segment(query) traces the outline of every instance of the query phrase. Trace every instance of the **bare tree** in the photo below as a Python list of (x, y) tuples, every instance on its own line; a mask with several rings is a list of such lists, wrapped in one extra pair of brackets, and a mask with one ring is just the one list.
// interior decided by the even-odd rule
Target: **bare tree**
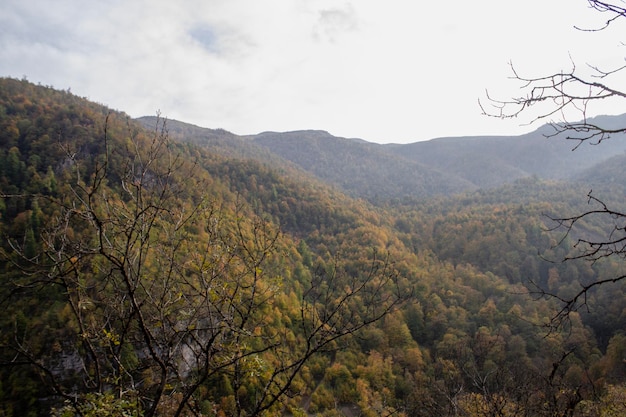
[[(202, 170), (175, 151), (163, 122), (148, 136), (132, 133), (123, 148), (111, 141), (105, 127), (103, 139), (105, 152), (82, 160), (79, 151), (66, 144), (69, 193), (50, 199), (56, 215), (42, 234), (41, 250), (34, 255), (17, 242), (12, 242), (13, 256), (6, 256), (21, 273), (12, 282), (14, 289), (8, 302), (40, 301), (62, 313), (68, 321), (56, 329), (17, 325), (0, 342), (3, 365), (34, 367), (74, 413), (83, 414), (88, 393), (112, 394), (113, 400), (136, 404), (147, 415), (201, 415), (201, 401), (215, 401), (214, 408), (228, 408), (232, 415), (262, 415), (281, 406), (303, 365), (315, 354), (333, 347), (335, 342), (382, 318), (404, 298), (396, 284), (396, 274), (389, 259), (372, 255), (370, 264), (357, 274), (347, 274), (337, 259), (332, 270), (315, 274), (300, 301), (300, 312), (291, 331), (303, 342), (289, 348), (287, 330), (268, 326), (276, 297), (280, 292), (280, 231), (270, 222), (248, 210), (242, 202), (229, 206), (211, 200), (205, 192)], [(211, 382), (228, 380), (229, 388), (223, 390), (232, 401), (225, 406), (207, 392)], [(40, 342), (43, 332), (62, 339), (56, 349)], [(180, 193), (192, 193), (183, 199)]]
[[(522, 83), (522, 95), (505, 100), (498, 100), (487, 94), (487, 105), (479, 103), (485, 115), (501, 118), (515, 118), (523, 114), (531, 114), (531, 122), (548, 121), (555, 130), (547, 136), (564, 138), (576, 142), (574, 149), (585, 143), (598, 144), (614, 135), (626, 133), (626, 126), (613, 126), (603, 125), (588, 116), (588, 110), (592, 103), (610, 99), (626, 99), (626, 91), (614, 83), (619, 83), (618, 77), (626, 73), (626, 65), (605, 70), (593, 64), (586, 64), (582, 72), (572, 58), (569, 70), (536, 77), (528, 77), (521, 74), (511, 65), (514, 79)], [(564, 217), (550, 217), (555, 225), (553, 230), (565, 231), (562, 243), (569, 237), (574, 237), (574, 253), (563, 260), (582, 259), (595, 263), (606, 257), (624, 257), (626, 253), (626, 214), (621, 209), (610, 206), (590, 191), (587, 198), (591, 208), (583, 213)], [(539, 286), (532, 287), (532, 293), (556, 298), (562, 305), (549, 324), (552, 329), (561, 326), (570, 313), (586, 306), (590, 291), (601, 285), (622, 281), (625, 276), (615, 276), (588, 282), (581, 282), (578, 290), (573, 294), (562, 296)], [(606, 16), (604, 22), (597, 27), (588, 28), (576, 26), (579, 31), (592, 32), (602, 31), (626, 18), (626, 8), (623, 1), (611, 2), (588, 0), (590, 8)], [(576, 233), (576, 228), (587, 221), (600, 217), (613, 226), (604, 236), (592, 236)]]
[[(549, 217), (553, 224), (550, 231), (564, 233), (557, 245), (561, 245), (566, 241), (573, 241), (570, 253), (564, 257), (562, 261), (584, 260), (594, 264), (608, 258), (616, 258), (621, 259), (626, 256), (626, 213), (612, 208), (606, 203), (594, 196), (591, 190), (587, 196), (590, 209), (582, 213), (567, 217)], [(552, 316), (548, 328), (557, 329), (568, 320), (570, 313), (578, 311), (582, 308), (587, 309), (589, 296), (591, 291), (602, 285), (620, 282), (626, 279), (626, 275), (620, 274), (614, 276), (604, 277), (589, 281), (579, 281), (577, 290), (564, 296), (545, 289), (534, 283), (531, 292), (536, 295), (553, 297), (560, 302), (560, 307), (556, 314)], [(586, 225), (590, 223), (604, 223), (606, 234), (602, 235), (585, 233)]]
[[(613, 98), (626, 99), (626, 91), (613, 84), (615, 77), (622, 74), (626, 69), (626, 65), (617, 68), (603, 69), (591, 63), (584, 64), (583, 72), (572, 58), (570, 69), (536, 77), (530, 77), (520, 74), (511, 63), (513, 79), (522, 82), (521, 89), (524, 94), (507, 100), (494, 99), (487, 91), (487, 106), (478, 100), (484, 115), (508, 119), (536, 111), (530, 123), (543, 120), (550, 123), (554, 128), (553, 136), (565, 134), (568, 139), (580, 142), (577, 146), (586, 141), (599, 143), (616, 133), (626, 132), (626, 126), (610, 127), (595, 124), (588, 116), (588, 108), (591, 103)], [(591, 8), (608, 16), (605, 23), (599, 27), (586, 29), (576, 26), (578, 30), (594, 32), (603, 30), (626, 16), (626, 8), (617, 3), (588, 0)], [(574, 121), (572, 115), (578, 119)]]

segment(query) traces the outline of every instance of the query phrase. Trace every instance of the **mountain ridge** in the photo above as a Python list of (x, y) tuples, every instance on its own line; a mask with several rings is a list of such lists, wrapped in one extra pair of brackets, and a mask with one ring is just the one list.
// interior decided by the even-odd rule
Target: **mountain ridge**
[[(522, 178), (535, 176), (548, 180), (570, 180), (583, 178), (585, 172), (613, 157), (626, 152), (626, 142), (622, 133), (602, 142), (602, 146), (592, 146), (586, 143), (574, 149), (578, 143), (567, 139), (562, 135), (554, 135), (554, 127), (546, 124), (529, 133), (515, 136), (474, 136), (444, 137), (405, 144), (379, 144), (356, 138), (337, 137), (324, 130), (301, 130), (286, 132), (267, 131), (252, 135), (240, 136), (221, 129), (208, 129), (178, 121), (167, 120), (173, 134), (181, 140), (201, 143), (229, 156), (239, 155), (274, 164), (289, 163), (322, 181), (337, 187), (352, 196), (373, 201), (408, 198), (421, 198), (439, 195), (450, 195), (480, 189), (497, 187)], [(595, 119), (608, 127), (626, 123), (626, 115), (616, 116), (601, 116)], [(155, 121), (154, 116), (136, 119), (146, 126)]]

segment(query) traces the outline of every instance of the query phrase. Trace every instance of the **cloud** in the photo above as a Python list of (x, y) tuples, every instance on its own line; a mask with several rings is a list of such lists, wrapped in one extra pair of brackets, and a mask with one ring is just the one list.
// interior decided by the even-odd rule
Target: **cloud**
[(313, 33), (314, 38), (334, 42), (344, 33), (353, 31), (358, 28), (358, 19), (356, 11), (350, 3), (346, 3), (342, 8), (337, 8), (323, 9), (318, 11), (318, 20), (314, 28)]
[(383, 3), (376, 0), (183, 0), (176, 2), (161, 0), (111, 0), (90, 3), (88, 7), (80, 0), (58, 0), (52, 8), (47, 0), (5, 0), (0, 18), (0, 75), (21, 77), (72, 91), (136, 116), (162, 111), (163, 115), (208, 127), (222, 127), (237, 133), (254, 133), (265, 130), (325, 129), (342, 136), (355, 136), (378, 141), (412, 141), (444, 135), (520, 132), (529, 128), (482, 117), (476, 101), (485, 90), (517, 93), (508, 81), (508, 61), (520, 62), (527, 71), (537, 67), (560, 68), (564, 58), (567, 65), (569, 50), (580, 56), (593, 49), (605, 60), (607, 43), (597, 43), (583, 50), (583, 37), (571, 28), (581, 20), (563, 18), (562, 10), (575, 11), (569, 0), (532, 0), (514, 7), (496, 0), (475, 3), (459, 0), (426, 4), (396, 0)]

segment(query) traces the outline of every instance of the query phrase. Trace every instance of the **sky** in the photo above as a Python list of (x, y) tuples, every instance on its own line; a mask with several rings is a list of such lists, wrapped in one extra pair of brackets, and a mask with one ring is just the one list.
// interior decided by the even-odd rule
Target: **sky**
[[(604, 19), (583, 0), (471, 0), (424, 1), (406, 0), (147, 0), (3, 0), (0, 10), (0, 76), (20, 78), (71, 92), (136, 117), (156, 114), (209, 128), (222, 128), (237, 134), (314, 129), (325, 130), (336, 136), (358, 138), (377, 143), (406, 143), (446, 136), (489, 135), (517, 135), (536, 129), (532, 114), (509, 121), (482, 115), (478, 100), (488, 104), (486, 93), (501, 100), (520, 95), (520, 83), (512, 79), (511, 63), (523, 75), (536, 76), (591, 64), (609, 68), (624, 65), (624, 45), (616, 26), (601, 32), (586, 32), (574, 29), (598, 27)], [(604, 103), (592, 111), (598, 114), (622, 114), (626, 110), (613, 103)]]

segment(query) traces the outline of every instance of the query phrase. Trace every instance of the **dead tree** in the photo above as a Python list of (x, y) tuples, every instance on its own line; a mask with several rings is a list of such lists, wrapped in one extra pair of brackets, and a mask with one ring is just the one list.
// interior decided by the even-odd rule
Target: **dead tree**
[[(626, 133), (626, 126), (610, 127), (594, 123), (588, 115), (589, 106), (593, 103), (614, 98), (621, 99), (626, 98), (626, 91), (619, 86), (614, 85), (617, 77), (622, 75), (626, 69), (626, 65), (608, 69), (601, 68), (591, 63), (584, 64), (583, 72), (572, 58), (569, 69), (541, 76), (531, 77), (522, 74), (511, 64), (512, 78), (520, 82), (523, 95), (503, 100), (492, 97), (487, 91), (486, 104), (479, 100), (479, 104), (484, 115), (507, 119), (516, 118), (522, 115), (532, 114), (530, 122), (544, 121), (553, 125), (554, 131), (550, 136), (564, 136), (569, 140), (577, 142), (576, 147), (585, 142), (597, 144), (617, 133)], [(607, 16), (605, 23), (598, 28), (584, 28), (576, 26), (578, 30), (593, 32), (603, 30), (626, 16), (626, 8), (617, 3), (588, 0), (591, 8)]]
[[(35, 328), (27, 321), (4, 331), (0, 346), (4, 366), (34, 368), (74, 413), (81, 414), (92, 392), (114, 401), (137, 405), (144, 415), (200, 415), (201, 403), (212, 402), (217, 409), (227, 407), (230, 415), (261, 415), (280, 407), (303, 366), (314, 355), (334, 347), (335, 342), (384, 317), (405, 297), (397, 286), (397, 275), (389, 259), (374, 255), (358, 274), (348, 274), (337, 260), (332, 270), (313, 275), (300, 300), (299, 314), (291, 331), (301, 343), (289, 347), (287, 330), (267, 325), (282, 287), (280, 233), (275, 225), (250, 211), (243, 202), (229, 205), (207, 194), (202, 169), (177, 152), (162, 123), (149, 135), (131, 133), (125, 142), (113, 142), (105, 128), (103, 154), (82, 156), (68, 145), (66, 192), (48, 200), (55, 214), (41, 235), (40, 252), (34, 255), (17, 242), (13, 242), (12, 267), (20, 271), (12, 283), (14, 290), (5, 302), (13, 303), (13, 310), (39, 302), (63, 316), (66, 321), (53, 330), (45, 325)], [(44, 334), (63, 339), (54, 350), (41, 341)], [(229, 381), (224, 394), (208, 392), (215, 381)], [(61, 367), (62, 358), (69, 358), (71, 378)], [(224, 396), (232, 400), (225, 405), (219, 402)]]
[[(529, 77), (520, 73), (511, 65), (514, 80), (521, 82), (522, 95), (504, 100), (493, 98), (488, 92), (486, 102), (478, 102), (485, 115), (500, 118), (516, 118), (523, 115), (530, 116), (530, 122), (547, 121), (555, 129), (547, 137), (564, 138), (575, 142), (574, 150), (584, 143), (599, 144), (613, 136), (626, 133), (626, 126), (614, 126), (604, 125), (590, 117), (588, 113), (593, 103), (606, 100), (626, 98), (626, 91), (620, 86), (618, 77), (626, 73), (626, 65), (605, 70), (593, 64), (586, 64), (582, 71), (572, 58), (570, 69), (535, 77)], [(566, 237), (573, 237), (574, 253), (562, 260), (581, 259), (594, 263), (604, 258), (623, 258), (626, 254), (626, 212), (606, 203), (589, 191), (588, 198), (591, 209), (572, 216), (551, 216), (555, 230), (565, 231), (563, 243)], [(561, 306), (548, 325), (552, 329), (561, 326), (571, 312), (587, 306), (589, 292), (600, 286), (622, 281), (625, 276), (613, 276), (589, 282), (581, 282), (578, 290), (572, 295), (562, 296), (538, 285), (532, 287), (530, 291), (536, 295), (555, 298)], [(609, 2), (588, 0), (589, 7), (607, 18), (597, 27), (586, 28), (581, 26), (574, 26), (579, 30), (587, 32), (597, 32), (619, 23), (626, 17), (626, 8), (622, 2)], [(601, 217), (613, 227), (603, 236), (586, 236), (576, 233), (576, 228), (591, 219)]]

